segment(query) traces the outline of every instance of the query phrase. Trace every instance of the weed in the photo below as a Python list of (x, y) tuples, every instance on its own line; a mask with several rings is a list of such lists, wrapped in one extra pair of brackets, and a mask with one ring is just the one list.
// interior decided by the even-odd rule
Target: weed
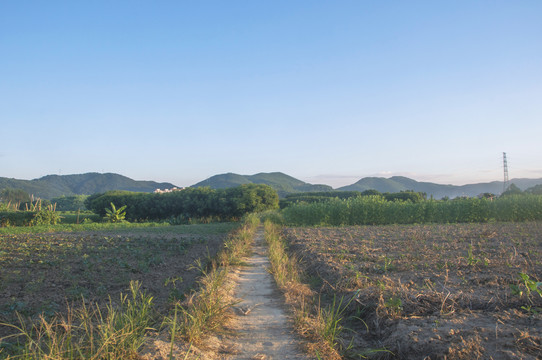
[(389, 311), (392, 315), (399, 316), (403, 310), (403, 306), (401, 298), (397, 297), (390, 297), (385, 301), (384, 305)]
[[(342, 334), (345, 329), (343, 325), (343, 318), (348, 307), (353, 300), (357, 297), (358, 291), (352, 296), (348, 302), (344, 303), (344, 296), (337, 301), (336, 295), (334, 295), (332, 304), (327, 308), (323, 309), (319, 307), (317, 317), (319, 326), (317, 332), (329, 345), (331, 348), (335, 348), (339, 347), (339, 340)], [(348, 350), (349, 346), (341, 350), (345, 351)]]
[(473, 253), (473, 247), (471, 243), (467, 252), (468, 257), (467, 258), (467, 264), (470, 266), (474, 266), (478, 264), (478, 263), (482, 261), (481, 259), (474, 256)]
[(537, 294), (542, 298), (542, 282), (538, 282), (535, 280), (531, 279), (529, 275), (519, 272), (520, 284), (511, 284), (510, 287), (513, 295), (521, 297), (525, 294), (529, 303), (530, 304), (520, 307), (528, 313), (533, 314), (537, 314), (542, 312), (542, 308), (533, 306), (533, 294)]
[(176, 283), (179, 282), (179, 283), (183, 282), (183, 280), (182, 276), (178, 276), (176, 277), (168, 277), (164, 282), (164, 286), (169, 286), (167, 285), (172, 284), (173, 288), (176, 288)]
[(174, 359), (173, 356), (174, 343), (175, 341), (177, 326), (177, 320), (178, 304), (176, 304), (174, 310), (174, 316), (172, 320), (171, 328), (170, 332), (171, 340), (170, 350), (169, 359), (172, 360)]
[(383, 264), (378, 266), (378, 269), (382, 272), (386, 273), (387, 272), (395, 269), (395, 267), (393, 264), (393, 259), (386, 255), (382, 257), (383, 263)]

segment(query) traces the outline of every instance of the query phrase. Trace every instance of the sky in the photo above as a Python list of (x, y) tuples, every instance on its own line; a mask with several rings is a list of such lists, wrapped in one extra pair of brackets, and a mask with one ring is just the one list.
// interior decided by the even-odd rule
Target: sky
[(308, 182), (341, 187), (368, 176), (407, 176), (416, 180), (458, 185), (503, 179), (503, 151), (507, 154), (510, 178), (541, 178), (542, 170), (542, 1), (367, 1), (281, 1), (211, 1), (42, 1), (4, 0), (0, 2), (0, 177), (32, 179), (51, 174), (116, 173), (138, 180), (151, 180), (188, 186), (217, 174), (231, 172), (245, 175), (279, 171)]

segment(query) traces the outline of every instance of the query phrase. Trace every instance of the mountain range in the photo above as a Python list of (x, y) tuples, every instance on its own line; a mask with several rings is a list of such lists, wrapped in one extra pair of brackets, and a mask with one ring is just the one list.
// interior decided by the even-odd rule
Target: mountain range
[[(300, 192), (341, 191), (362, 191), (373, 189), (383, 193), (388, 192), (393, 193), (408, 190), (426, 193), (428, 197), (432, 196), (438, 199), (445, 197), (453, 198), (460, 196), (467, 196), (472, 197), (484, 193), (500, 194), (503, 190), (503, 181), (462, 185), (445, 185), (428, 182), (420, 182), (406, 177), (396, 176), (390, 178), (376, 177), (366, 177), (353, 184), (335, 189), (327, 185), (313, 185), (279, 172), (273, 173), (261, 173), (254, 175), (240, 175), (231, 173), (216, 175), (194, 185), (191, 187), (206, 186), (213, 188), (221, 188), (232, 187), (250, 183), (269, 185), (276, 189), (281, 197), (289, 193)], [(542, 179), (514, 179), (510, 181), (523, 190), (542, 183)]]
[[(483, 193), (501, 194), (503, 191), (503, 181), (497, 181), (486, 183), (479, 183), (463, 185), (445, 185), (428, 182), (421, 182), (405, 177), (399, 176), (395, 176), (390, 178), (372, 177), (366, 177), (353, 184), (336, 189), (342, 191), (363, 191), (371, 189), (375, 189), (381, 192), (398, 192), (408, 190), (426, 193), (428, 197), (432, 195), (434, 198), (439, 199), (445, 197), (453, 198), (461, 196), (473, 197)], [(524, 191), (529, 188), (542, 183), (542, 179), (527, 179), (517, 178), (510, 181)]]
[(112, 190), (123, 190), (141, 192), (152, 192), (157, 189), (170, 189), (176, 186), (169, 183), (160, 183), (152, 181), (137, 181), (122, 175), (111, 173), (84, 173), (86, 174), (66, 175), (48, 175), (37, 179), (29, 180), (22, 180), (0, 177), (0, 190), (6, 188), (21, 189), (37, 197), (45, 199), (51, 199), (57, 197), (64, 196), (100, 193)]
[[(353, 184), (335, 189), (328, 185), (307, 183), (280, 172), (273, 172), (250, 175), (242, 175), (231, 173), (216, 175), (195, 184), (190, 187), (208, 186), (215, 189), (233, 187), (245, 184), (266, 184), (276, 189), (281, 198), (290, 193), (302, 192), (343, 191), (362, 191), (373, 189), (383, 192), (397, 192), (407, 190), (423, 192), (438, 199), (446, 196), (452, 198), (460, 196), (476, 196), (485, 192), (500, 194), (503, 190), (503, 181), (462, 185), (445, 185), (428, 182), (420, 182), (406, 177), (396, 176), (388, 178), (378, 177), (366, 177)], [(48, 199), (63, 196), (100, 193), (112, 190), (122, 190), (144, 192), (152, 192), (157, 189), (170, 189), (176, 186), (170, 183), (160, 183), (152, 181), (137, 181), (122, 175), (111, 173), (88, 173), (73, 175), (48, 175), (38, 179), (30, 180), (22, 180), (0, 177), (0, 190), (6, 188), (21, 189), (37, 197)], [(510, 181), (523, 190), (542, 183), (542, 178), (538, 179), (513, 179)]]

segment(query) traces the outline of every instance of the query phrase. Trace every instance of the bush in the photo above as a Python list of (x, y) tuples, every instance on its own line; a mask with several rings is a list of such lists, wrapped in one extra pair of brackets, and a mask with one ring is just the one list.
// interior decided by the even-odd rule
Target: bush
[(58, 213), (54, 211), (49, 209), (41, 210), (35, 212), (32, 218), (29, 223), (30, 226), (51, 225), (55, 225), (60, 222), (61, 217)]
[(275, 210), (267, 210), (269, 211), (262, 212), (260, 215), (260, 219), (261, 223), (270, 222), (274, 224), (281, 225), (284, 223), (284, 219), (282, 215), (279, 211)]
[(51, 199), (51, 203), (56, 205), (56, 209), (59, 211), (76, 211), (80, 210), (83, 211), (87, 209), (85, 205), (85, 200), (90, 196), (86, 195), (76, 195), (72, 196), (64, 196), (56, 198)]
[(103, 219), (98, 215), (93, 213), (88, 212), (82, 213), (76, 214), (78, 213), (69, 213), (63, 212), (61, 213), (62, 217), (61, 223), (64, 224), (73, 224), (84, 223), (86, 219), (87, 220), (91, 222), (99, 222)]

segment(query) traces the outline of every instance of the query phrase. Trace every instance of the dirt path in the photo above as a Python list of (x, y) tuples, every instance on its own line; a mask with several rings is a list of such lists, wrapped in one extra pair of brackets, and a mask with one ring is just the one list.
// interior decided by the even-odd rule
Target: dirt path
[(285, 312), (285, 306), (282, 294), (277, 289), (271, 274), (267, 270), (269, 262), (264, 245), (264, 239), (263, 230), (259, 229), (256, 235), (252, 254), (246, 261), (248, 266), (241, 267), (238, 275), (237, 286), (235, 292), (235, 297), (243, 300), (235, 306), (236, 313), (235, 326), (238, 336), (233, 339), (227, 339), (224, 344), (230, 348), (234, 359), (309, 359), (301, 350), (299, 343), (295, 340), (292, 326)]

